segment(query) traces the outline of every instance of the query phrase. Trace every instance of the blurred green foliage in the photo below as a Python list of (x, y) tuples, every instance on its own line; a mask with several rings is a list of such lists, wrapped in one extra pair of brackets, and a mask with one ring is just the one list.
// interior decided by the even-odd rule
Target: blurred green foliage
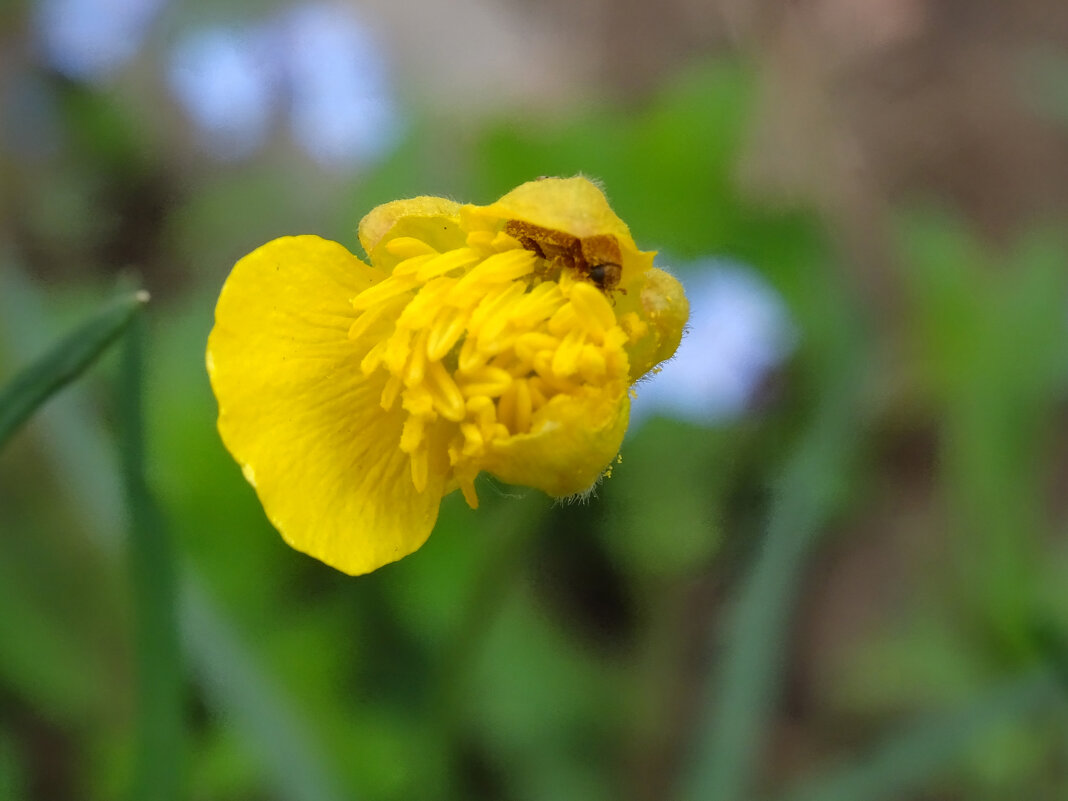
[[(138, 261), (157, 300), (146, 319), (144, 480), (166, 523), (149, 523), (157, 572), (175, 571), (181, 656), (184, 746), (139, 755), (137, 674), (170, 649), (137, 623), (151, 582), (133, 594), (121, 561), (124, 499), (116, 447), (130, 392), (111, 359), (53, 402), (0, 455), (0, 798), (112, 798), (125, 794), (137, 760), (174, 758), (191, 799), (474, 799), (756, 798), (799, 786), (798, 798), (1060, 798), (1067, 792), (1068, 721), (1035, 627), (1068, 637), (1067, 555), (1052, 504), (1063, 447), (1054, 436), (1065, 398), (1066, 244), (1060, 231), (1035, 228), (999, 251), (945, 210), (903, 213), (894, 237), (903, 304), (895, 327), (880, 328), (815, 209), (769, 207), (741, 194), (735, 178), (757, 80), (745, 65), (723, 62), (690, 71), (643, 106), (594, 108), (552, 123), (512, 116), (446, 143), (437, 124), (417, 122), (392, 156), (348, 187), (293, 162), (185, 170), (120, 101), (80, 86), (57, 93), (71, 140), (58, 163), (42, 163), (24, 174), (23, 249), (0, 267), (0, 376), (14, 375), (70, 321), (88, 314), (119, 261)], [(428, 545), (409, 558), (360, 579), (350, 579), (284, 546), (219, 440), (202, 356), (216, 294), (232, 261), (273, 235), (313, 231), (356, 247), (355, 222), (377, 202), (413, 194), (447, 194), (483, 203), (536, 174), (597, 176), (638, 240), (686, 279), (695, 257), (722, 253), (753, 265), (781, 292), (800, 331), (800, 346), (761, 407), (739, 421), (708, 429), (657, 417), (631, 433), (614, 474), (587, 504), (558, 505), (532, 492), (488, 485), (477, 513), (450, 496)], [(933, 501), (892, 519), (918, 533), (891, 541), (902, 593), (858, 639), (836, 635), (837, 660), (817, 712), (799, 723), (782, 710), (805, 638), (802, 612), (835, 548), (887, 536), (876, 501), (895, 480), (886, 455), (901, 430), (933, 438), (937, 457), (913, 470)], [(120, 213), (131, 197), (159, 197), (160, 214), (127, 231)], [(792, 724), (814, 743), (799, 766), (775, 755)], [(839, 774), (818, 770), (854, 759)]]

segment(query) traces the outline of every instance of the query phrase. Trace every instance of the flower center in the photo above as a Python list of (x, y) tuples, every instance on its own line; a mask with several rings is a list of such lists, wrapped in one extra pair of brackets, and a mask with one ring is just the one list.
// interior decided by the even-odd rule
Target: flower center
[(410, 456), (412, 478), (418, 492), (426, 489), (433, 448), (442, 448), (447, 456), (451, 479), (473, 508), (478, 502), (473, 483), (485, 455), (498, 441), (536, 432), (551, 421), (546, 407), (558, 396), (575, 396), (614, 385), (625, 388), (629, 364), (623, 345), (629, 340), (605, 295), (588, 276), (572, 270), (546, 270), (545, 258), (502, 231), (474, 230), (467, 235), (466, 246), (440, 253), (418, 238), (399, 237), (385, 243), (386, 251), (400, 260), (389, 277), (357, 295), (352, 302), (359, 315), (350, 329), (349, 338), (374, 342), (360, 364), (365, 377), (382, 370), (387, 373), (380, 404), (388, 412), (399, 402), (406, 415), (398, 447)]

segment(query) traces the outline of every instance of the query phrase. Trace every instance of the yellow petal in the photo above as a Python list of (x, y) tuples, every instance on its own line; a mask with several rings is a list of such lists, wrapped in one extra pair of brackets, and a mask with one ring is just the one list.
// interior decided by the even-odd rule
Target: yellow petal
[(652, 267), (655, 254), (638, 250), (627, 226), (612, 210), (602, 190), (593, 182), (582, 176), (567, 178), (544, 178), (523, 184), (488, 206), (465, 206), (460, 209), (460, 216), (478, 220), (517, 220), (583, 238), (604, 235), (614, 236), (619, 244), (623, 262), (620, 288), (627, 288), (642, 273)]
[(554, 497), (565, 497), (586, 491), (594, 485), (618, 453), (629, 420), (629, 396), (622, 384), (598, 391), (590, 391), (574, 396), (557, 395), (535, 414), (530, 433), (511, 436), (492, 444), (481, 466), (506, 483), (535, 487)]
[(602, 190), (586, 177), (577, 176), (570, 178), (545, 178), (525, 183), (505, 195), (494, 203), (481, 208), (483, 212), (505, 219), (519, 220), (543, 227), (566, 232), (581, 238), (601, 234), (615, 235), (622, 244), (636, 250), (635, 244), (626, 225), (612, 210)]
[(390, 272), (406, 255), (394, 252), (387, 246), (392, 239), (409, 238), (420, 240), (441, 254), (459, 247), (464, 244), (467, 235), (460, 230), (458, 216), (459, 205), (447, 199), (429, 196), (423, 196), (379, 205), (365, 216), (359, 225), (359, 238), (373, 265)]
[(364, 217), (359, 224), (358, 233), (361, 244), (369, 255), (378, 245), (387, 232), (401, 219), (407, 217), (432, 217), (436, 216), (455, 217), (460, 204), (443, 198), (428, 196), (419, 197), (385, 203), (375, 208)]
[(405, 415), (398, 406), (386, 412), (380, 403), (386, 377), (382, 371), (365, 378), (359, 366), (368, 345), (347, 335), (356, 314), (350, 299), (384, 277), (382, 271), (366, 266), (340, 245), (311, 235), (273, 240), (239, 261), (225, 284), (216, 309), (216, 323), (208, 341), (207, 366), (220, 411), (218, 424), (222, 439), (257, 492), (268, 517), (290, 545), (350, 574), (365, 573), (416, 550), (428, 538), (436, 519), (443, 488), (444, 468), (430, 470), (427, 489), (416, 492), (409, 457), (398, 448)]
[(631, 289), (628, 294), (617, 299), (616, 315), (625, 324), (628, 313), (634, 312), (641, 322), (640, 328), (634, 332), (633, 341), (625, 347), (629, 358), (631, 381), (637, 381), (657, 365), (673, 356), (681, 340), (689, 315), (689, 305), (682, 285), (674, 276), (657, 268), (650, 268)]

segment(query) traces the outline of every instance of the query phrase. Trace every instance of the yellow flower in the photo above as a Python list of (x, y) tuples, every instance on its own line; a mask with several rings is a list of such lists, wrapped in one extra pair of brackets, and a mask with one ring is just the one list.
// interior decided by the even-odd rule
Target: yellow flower
[(207, 368), (219, 406), (218, 431), (258, 494), (268, 517), (290, 545), (352, 575), (368, 572), (420, 548), (434, 526), (442, 496), (456, 489), (476, 508), (475, 478), (483, 469), (505, 482), (532, 486), (558, 498), (583, 492), (593, 486), (617, 454), (629, 417), (629, 387), (676, 350), (689, 310), (679, 281), (653, 266), (653, 254), (640, 251), (595, 184), (580, 177), (526, 183), (488, 206), (465, 205), (429, 196), (378, 206), (360, 222), (359, 237), (370, 266), (336, 243), (307, 235), (270, 241), (238, 262), (222, 289), (207, 350)]

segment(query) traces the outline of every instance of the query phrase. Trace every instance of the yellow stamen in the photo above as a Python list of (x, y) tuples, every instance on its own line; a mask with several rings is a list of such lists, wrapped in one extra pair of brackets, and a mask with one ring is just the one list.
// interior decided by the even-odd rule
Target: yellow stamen
[(466, 328), (466, 314), (454, 309), (443, 309), (438, 315), (431, 327), (427, 342), (427, 356), (432, 360), (439, 360), (445, 356), (459, 340)]
[(400, 449), (405, 452), (411, 454), (419, 447), (423, 440), (425, 429), (426, 418), (414, 415), (410, 415), (406, 420), (402, 430), (400, 445)]
[(479, 505), (479, 500), (474, 486), (473, 479), (468, 476), (459, 478), (459, 486), (466, 502), (471, 509), (477, 509)]
[(440, 362), (432, 362), (429, 367), (427, 377), (428, 388), (433, 396), (435, 409), (446, 419), (454, 422), (458, 422), (464, 419), (466, 411), (464, 398), (456, 384)]
[(386, 246), (386, 249), (390, 254), (402, 259), (408, 259), (417, 256), (437, 253), (430, 245), (419, 239), (412, 237), (398, 237), (389, 241)]
[[(447, 455), (452, 477), (471, 506), (478, 506), (473, 480), (494, 444), (531, 432), (542, 409), (557, 395), (578, 396), (583, 387), (626, 377), (628, 334), (617, 324), (613, 308), (601, 290), (568, 269), (550, 269), (538, 256), (499, 231), (478, 229), (468, 233), (466, 246), (442, 253), (408, 236), (389, 241), (387, 252), (402, 259), (388, 278), (354, 298), (353, 305), (361, 313), (349, 331), (356, 339), (382, 329), (386, 335), (361, 360), (361, 370), (368, 375), (381, 368), (389, 372), (380, 399), (383, 409), (393, 409), (399, 396), (406, 416), (398, 446), (410, 456), (412, 481), (420, 492), (427, 485), (432, 440)], [(444, 439), (427, 437), (430, 424), (446, 434)]]
[(399, 376), (391, 375), (387, 381), (381, 395), (380, 404), (383, 409), (388, 411), (393, 407), (399, 394), (403, 384)]
[(589, 284), (578, 283), (572, 287), (569, 298), (579, 316), (587, 321), (587, 325), (595, 325), (603, 331), (616, 325), (615, 315), (603, 292), (599, 291)]
[(513, 375), (506, 370), (492, 366), (485, 366), (464, 375), (465, 382), (461, 386), (461, 392), (467, 397), (478, 395), (483, 395), (491, 397), (499, 397), (513, 383)]
[(526, 433), (530, 428), (532, 413), (532, 397), (527, 379), (514, 382), (515, 390), (515, 407), (514, 411), (515, 419), (514, 429), (516, 433)]
[(426, 488), (428, 479), (429, 467), (428, 452), (426, 447), (422, 447), (412, 453), (410, 457), (412, 480), (417, 492), (423, 492)]
[(466, 267), (478, 261), (480, 255), (473, 249), (460, 249), (445, 253), (424, 264), (418, 271), (416, 276), (419, 281), (425, 282), (456, 269)]
[[(395, 272), (390, 277), (378, 283), (363, 291), (352, 300), (353, 307), (358, 311), (363, 311), (398, 296), (408, 292), (419, 285), (415, 275), (399, 275)], [(432, 257), (417, 257), (401, 264), (405, 264)]]

